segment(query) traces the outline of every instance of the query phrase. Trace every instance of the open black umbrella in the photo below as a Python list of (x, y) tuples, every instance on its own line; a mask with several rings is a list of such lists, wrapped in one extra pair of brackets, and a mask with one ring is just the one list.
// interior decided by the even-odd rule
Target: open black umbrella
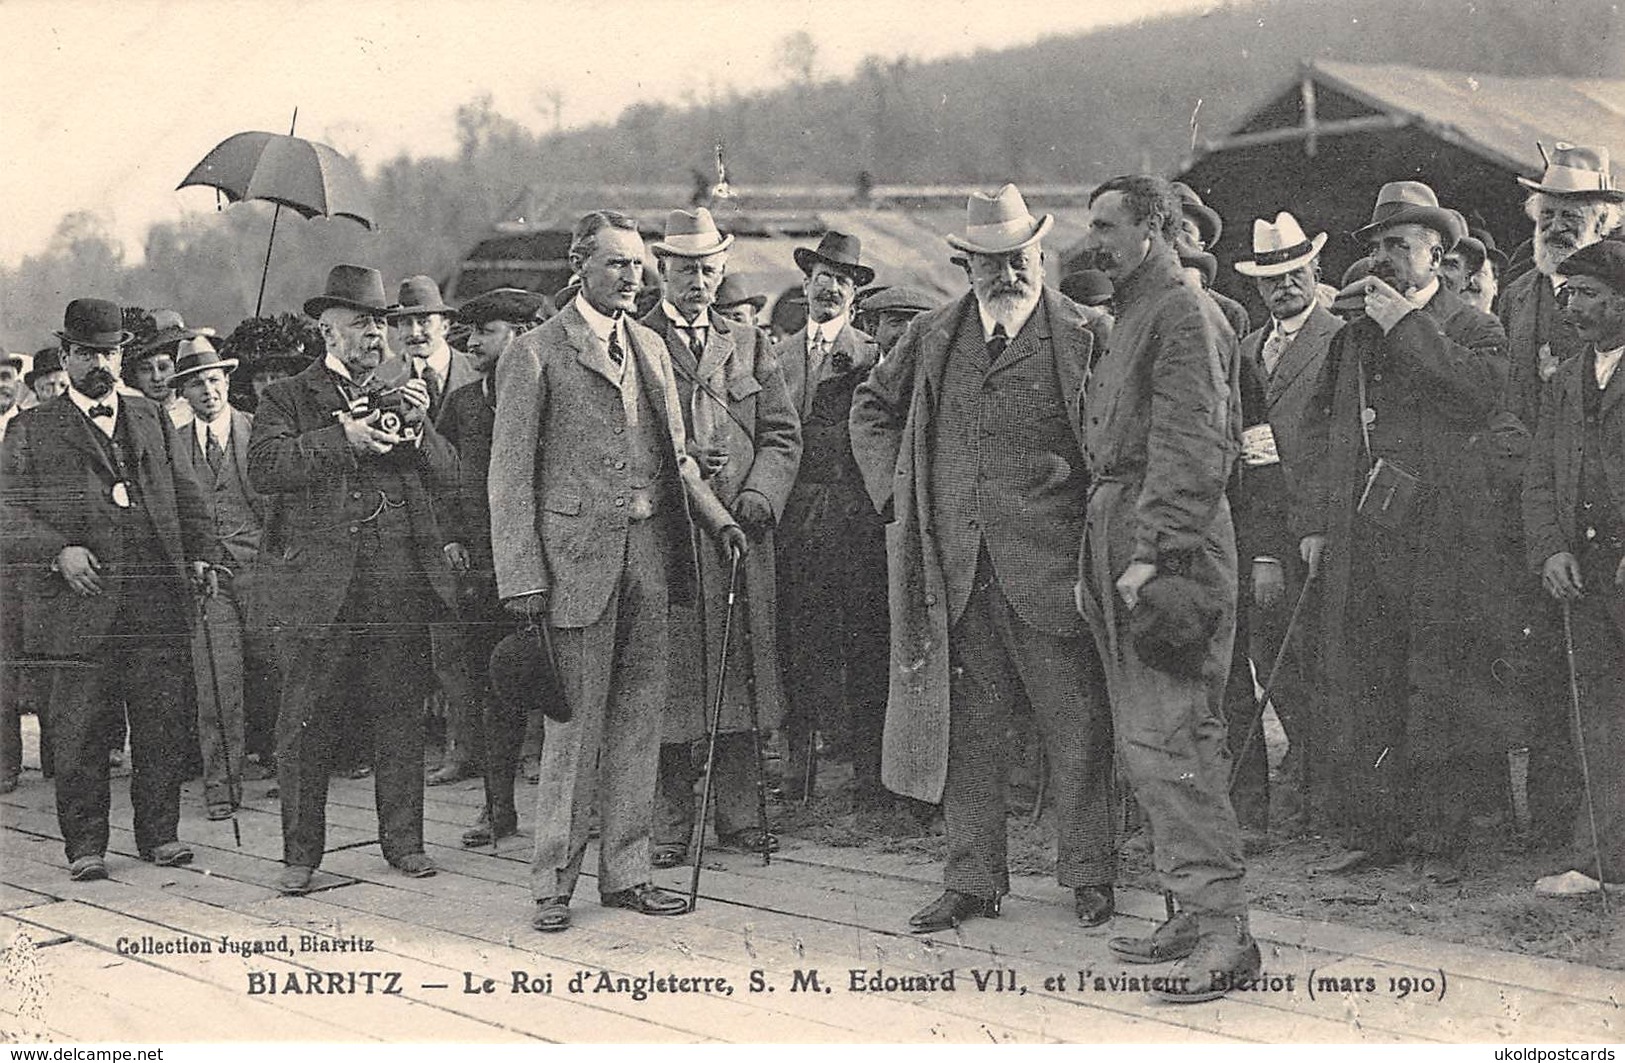
[(256, 131), (235, 134), (216, 146), (190, 172), (177, 188), (202, 186), (214, 188), (232, 203), (258, 198), (276, 204), (254, 316), (260, 313), (280, 209), (289, 207), (308, 219), (319, 216), (348, 218), (368, 229), (373, 229), (371, 204), (364, 181), (355, 163), (329, 146), (293, 136), (293, 124), (288, 136)]

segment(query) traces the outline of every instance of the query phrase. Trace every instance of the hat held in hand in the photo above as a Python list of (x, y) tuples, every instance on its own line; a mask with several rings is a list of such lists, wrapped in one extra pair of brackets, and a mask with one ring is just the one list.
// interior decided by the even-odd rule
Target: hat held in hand
[(566, 722), (572, 717), (572, 708), (560, 679), (545, 618), (532, 623), (527, 623), (504, 637), (492, 652), (489, 661), (489, 678), (493, 691), (506, 705), (517, 711), (540, 711), (549, 721)]
[(1223, 603), (1214, 590), (1186, 576), (1161, 571), (1140, 589), (1137, 603), (1128, 618), (1136, 652), (1146, 665), (1173, 675), (1193, 678), (1201, 676), (1211, 638), (1218, 628), (1223, 612)]

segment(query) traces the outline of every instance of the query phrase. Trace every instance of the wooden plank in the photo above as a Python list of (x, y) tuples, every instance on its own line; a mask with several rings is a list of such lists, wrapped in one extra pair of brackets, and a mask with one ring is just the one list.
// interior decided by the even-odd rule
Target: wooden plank
[[(6, 912), (39, 904), (52, 902), (53, 898), (47, 894), (26, 889), (0, 881), (0, 912)], [(0, 852), (5, 851), (0, 846)]]

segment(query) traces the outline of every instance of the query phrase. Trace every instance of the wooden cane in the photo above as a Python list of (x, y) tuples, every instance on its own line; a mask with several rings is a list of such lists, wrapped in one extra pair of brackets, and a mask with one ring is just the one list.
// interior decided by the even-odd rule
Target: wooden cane
[(712, 792), (717, 741), (725, 692), (725, 682), (729, 645), (739, 582), (741, 555), (735, 550), (732, 555), (729, 585), (721, 645), (716, 672), (716, 692), (709, 719), (707, 752), (698, 821), (699, 829), (692, 869), (688, 903), (688, 909), (691, 913), (696, 907), (707, 833), (706, 826)]
[(1599, 834), (1595, 816), (1595, 805), (1584, 740), (1576, 662), (1572, 632), (1572, 612), (1570, 602), (1564, 598), (1562, 605), (1566, 658), (1576, 747), (1582, 774), (1589, 828), (1593, 847), (1595, 866), (1604, 915), (1610, 914), (1610, 906), (1604, 877)]

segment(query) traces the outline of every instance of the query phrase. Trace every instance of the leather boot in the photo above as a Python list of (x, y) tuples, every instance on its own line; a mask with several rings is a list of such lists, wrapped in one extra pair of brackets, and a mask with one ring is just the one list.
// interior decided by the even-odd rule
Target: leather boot
[(1188, 913), (1179, 913), (1163, 923), (1148, 937), (1115, 937), (1109, 940), (1108, 947), (1114, 955), (1128, 963), (1149, 964), (1169, 962), (1189, 956), (1195, 948), (1199, 937), (1196, 917)]
[(1162, 988), (1153, 990), (1153, 996), (1170, 1003), (1196, 1003), (1217, 999), (1235, 988), (1248, 988), (1261, 972), (1261, 954), (1250, 932), (1247, 915), (1233, 916), (1220, 925), (1209, 924), (1202, 929), (1194, 950), (1171, 968)]

